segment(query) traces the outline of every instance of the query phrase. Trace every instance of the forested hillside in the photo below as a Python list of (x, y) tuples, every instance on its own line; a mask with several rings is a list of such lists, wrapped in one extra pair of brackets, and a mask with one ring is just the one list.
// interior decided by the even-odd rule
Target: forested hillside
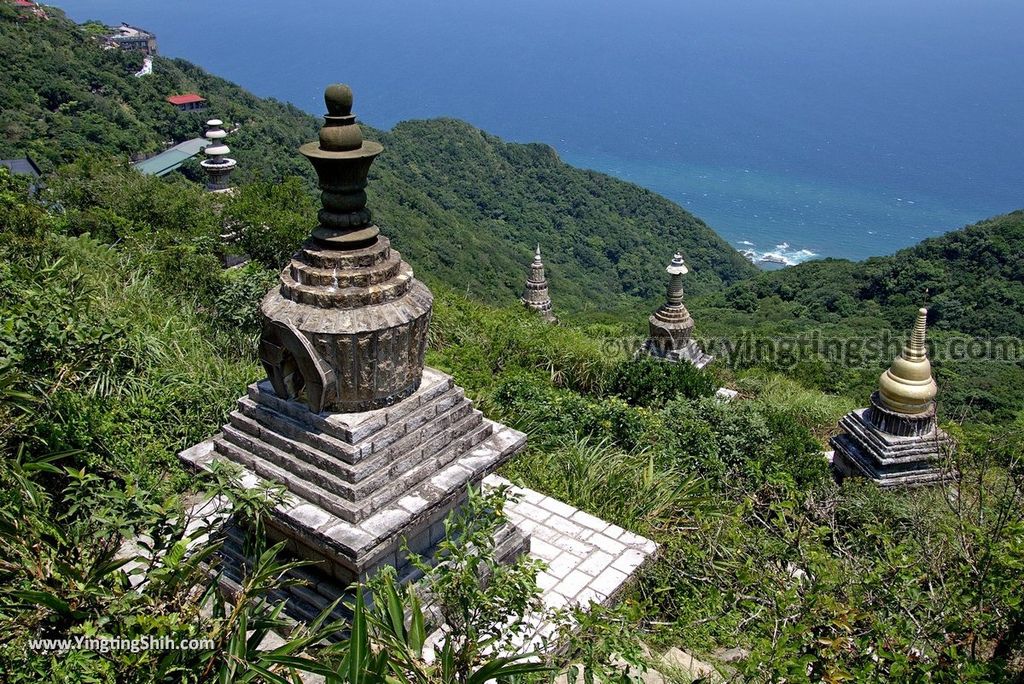
[(935, 237), (888, 256), (875, 257), (856, 263), (840, 260), (815, 261), (773, 272), (763, 273), (748, 283), (726, 289), (721, 295), (702, 300), (709, 306), (728, 306), (750, 314), (773, 299), (788, 306), (793, 318), (805, 319), (810, 324), (860, 316), (877, 316), (900, 328), (918, 306), (929, 306), (931, 326), (941, 329), (988, 337), (1007, 335), (1020, 336), (1024, 331), (1024, 212), (1017, 211)]
[[(486, 414), (529, 433), (529, 449), (505, 467), (506, 476), (658, 541), (662, 550), (615, 610), (598, 609), (547, 662), (558, 671), (572, 661), (621, 682), (616, 662), (645, 663), (640, 641), (658, 649), (677, 645), (715, 665), (732, 681), (1014, 682), (1021, 670), (1024, 505), (1019, 428), (949, 426), (959, 440), (954, 501), (940, 488), (885, 493), (859, 482), (833, 483), (822, 455), (823, 439), (857, 400), (818, 392), (762, 367), (697, 371), (691, 366), (629, 360), (631, 349), (607, 344), (622, 338), (623, 326), (548, 326), (517, 306), (489, 307), (437, 286), (427, 362), (453, 374)], [(455, 682), (420, 660), (402, 660), (402, 643), (388, 642), (384, 618), (371, 619), (368, 637), (324, 647), (319, 637), (346, 625), (288, 632), (284, 653), (260, 649), (258, 634), (276, 624), (263, 604), (281, 584), (282, 560), (269, 549), (241, 595), (231, 598), (194, 591), (211, 585), (198, 560), (177, 561), (189, 537), (181, 520), (185, 503), (201, 492), (229, 495), (258, 532), (271, 493), (242, 494), (223, 478), (197, 480), (179, 467), (174, 453), (214, 433), (246, 385), (264, 374), (255, 360), (256, 304), (274, 281), (274, 273), (255, 262), (242, 269), (221, 269), (219, 199), (184, 178), (156, 179), (84, 159), (52, 176), (41, 203), (28, 198), (27, 188), (0, 169), (0, 490), (0, 633), (0, 680), (18, 682), (291, 681), (294, 669), (349, 672), (349, 655), (384, 657), (403, 682)], [(214, 638), (212, 645), (194, 650), (49, 653), (31, 648), (28, 640), (38, 637)], [(173, 556), (169, 565), (143, 564), (134, 576), (147, 584), (140, 593), (127, 582), (115, 557), (123, 540), (146, 534)], [(466, 597), (524, 601), (536, 587), (529, 574), (499, 598), (472, 584), (475, 572), (455, 580)], [(743, 400), (725, 404), (708, 396), (722, 382), (741, 390)], [(502, 632), (504, 623), (478, 618), (471, 627)], [(485, 664), (483, 652), (467, 652), (472, 667)], [(204, 541), (199, 559), (217, 549), (215, 539)], [(404, 594), (380, 605), (410, 606)], [(545, 684), (550, 674), (521, 680)]]
[[(654, 193), (599, 173), (580, 170), (563, 163), (549, 146), (509, 144), (457, 120), (405, 122), (386, 132), (365, 127), (366, 137), (380, 139), (387, 148), (372, 170), (371, 208), (402, 254), (432, 282), (444, 283), (492, 304), (517, 300), (536, 243), (545, 251), (556, 304), (562, 313), (645, 311), (663, 290), (663, 269), (673, 252), (681, 249), (695, 271), (689, 285), (694, 292), (710, 292), (757, 270), (699, 219)], [(238, 183), (260, 180), (276, 183), (294, 174), (304, 179), (306, 190), (313, 191), (314, 174), (296, 148), (315, 137), (320, 121), (288, 104), (262, 99), (181, 59), (156, 58), (153, 76), (135, 77), (142, 55), (100, 48), (96, 26), (77, 26), (52, 9), (50, 21), (18, 20), (15, 9), (0, 3), (0, 154), (5, 158), (29, 153), (49, 171), (84, 154), (115, 155), (122, 164), (135, 154), (159, 152), (164, 141), (178, 141), (201, 135), (203, 121), (213, 115), (241, 128), (228, 139), (239, 166), (234, 177)], [(195, 91), (211, 104), (206, 112), (179, 112), (163, 100), (167, 95)], [(295, 239), (280, 242), (280, 260), (288, 256), (316, 218), (312, 211)], [(312, 207), (311, 202), (300, 202), (293, 212)]]

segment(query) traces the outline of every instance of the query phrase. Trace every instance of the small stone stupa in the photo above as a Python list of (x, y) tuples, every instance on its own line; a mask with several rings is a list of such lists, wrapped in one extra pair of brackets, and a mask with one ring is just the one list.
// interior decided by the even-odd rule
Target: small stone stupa
[(544, 320), (550, 323), (556, 323), (557, 319), (552, 312), (552, 304), (549, 294), (544, 265), (542, 259), (539, 243), (536, 248), (535, 255), (531, 265), (531, 270), (526, 282), (524, 292), (521, 301), (527, 308), (539, 313)]
[(881, 376), (878, 390), (872, 394), (869, 408), (858, 409), (842, 418), (839, 426), (844, 432), (831, 439), (835, 451), (833, 464), (838, 476), (863, 476), (886, 488), (929, 484), (942, 481), (947, 474), (941, 462), (953, 445), (951, 438), (937, 426), (935, 400), (937, 389), (927, 354), (926, 337), (927, 309), (921, 308), (918, 313), (912, 333), (901, 353)]
[[(369, 168), (384, 147), (364, 139), (352, 111), (352, 92), (346, 85), (331, 85), (324, 94), (328, 112), (318, 140), (299, 148), (318, 174), (322, 203), (318, 225), (280, 274), (280, 285), (268, 293), (260, 306), (264, 321), (258, 354), (268, 378), (251, 385), (219, 435), (180, 454), (184, 461), (202, 469), (219, 459), (241, 466), (243, 486), (253, 486), (262, 479), (287, 486), (291, 501), (277, 508), (268, 524), (271, 535), (288, 541), (291, 552), (325, 563), (323, 569), (344, 582), (362, 580), (382, 565), (405, 565), (403, 539), (413, 552), (426, 554), (444, 535), (443, 519), (466, 499), (468, 489), (525, 446), (525, 434), (485, 419), (448, 375), (423, 366), (433, 296), (372, 221), (365, 190)], [(515, 528), (498, 547), (511, 555), (528, 548), (528, 539)]]
[(207, 190), (214, 192), (220, 192), (230, 189), (229, 178), (237, 164), (236, 160), (226, 157), (231, 151), (224, 141), (228, 133), (222, 128), (223, 122), (218, 119), (212, 119), (206, 122), (208, 128), (203, 136), (211, 143), (204, 148), (205, 159), (199, 163), (208, 175)]
[(689, 272), (681, 253), (676, 253), (666, 269), (670, 276), (667, 291), (667, 301), (649, 317), (649, 336), (640, 351), (658, 359), (674, 362), (687, 361), (698, 368), (702, 368), (712, 361), (713, 357), (705, 353), (691, 337), (695, 324), (690, 314), (683, 303), (683, 293), (682, 276)]

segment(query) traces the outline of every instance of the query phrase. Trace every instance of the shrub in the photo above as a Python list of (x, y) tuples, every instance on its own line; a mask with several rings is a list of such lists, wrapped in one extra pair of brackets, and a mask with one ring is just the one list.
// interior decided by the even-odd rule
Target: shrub
[(635, 406), (659, 406), (679, 396), (689, 399), (712, 396), (716, 390), (713, 377), (689, 363), (670, 363), (644, 356), (619, 363), (611, 370), (610, 391)]

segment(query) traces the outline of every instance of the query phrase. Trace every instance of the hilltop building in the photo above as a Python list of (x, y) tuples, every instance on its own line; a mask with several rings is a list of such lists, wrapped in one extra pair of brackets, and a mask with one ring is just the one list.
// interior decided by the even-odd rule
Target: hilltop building
[(683, 303), (683, 293), (682, 276), (689, 272), (681, 253), (676, 253), (666, 269), (670, 276), (667, 291), (667, 301), (649, 317), (649, 336), (639, 351), (654, 358), (674, 362), (686, 361), (701, 369), (712, 361), (713, 357), (705, 353), (691, 337), (695, 324), (690, 314)]
[(229, 177), (237, 164), (236, 160), (226, 157), (231, 151), (224, 141), (228, 133), (222, 128), (223, 122), (218, 119), (212, 119), (206, 122), (208, 129), (203, 136), (210, 142), (203, 150), (206, 157), (200, 164), (208, 176), (207, 189), (214, 192), (221, 192), (229, 189)]
[(538, 312), (545, 321), (551, 323), (557, 323), (557, 319), (552, 312), (552, 304), (549, 294), (544, 265), (542, 259), (539, 243), (536, 248), (535, 255), (530, 267), (530, 273), (527, 279), (521, 302), (529, 309)]
[(24, 158), (16, 159), (0, 160), (0, 166), (6, 167), (12, 174), (23, 175), (28, 176), (32, 179), (29, 184), (28, 191), (30, 195), (35, 195), (42, 186), (40, 179), (42, 175), (41, 170), (35, 162), (30, 156), (26, 155)]
[(27, 175), (38, 179), (41, 175), (41, 170), (31, 157), (27, 155), (25, 157), (18, 159), (0, 160), (0, 165), (9, 169), (12, 174), (18, 174)]
[(166, 101), (181, 111), (192, 111), (205, 109), (207, 105), (207, 100), (196, 93), (185, 93), (187, 94), (175, 95), (167, 97)]
[(140, 51), (149, 56), (155, 55), (157, 51), (157, 43), (155, 35), (143, 29), (123, 23), (117, 27), (111, 27), (111, 32), (107, 37), (109, 43), (121, 49)]
[(932, 375), (926, 344), (927, 309), (921, 308), (918, 313), (912, 333), (901, 353), (880, 377), (878, 390), (871, 395), (870, 407), (855, 410), (841, 419), (839, 426), (843, 432), (830, 440), (834, 450), (833, 466), (839, 476), (864, 476), (884, 488), (915, 486), (940, 482), (949, 474), (943, 469), (942, 460), (953, 446), (952, 439), (937, 426), (935, 403), (937, 387)]
[(26, 10), (37, 18), (44, 20), (48, 20), (48, 16), (43, 8), (37, 3), (31, 0), (9, 0), (10, 4), (20, 10)]

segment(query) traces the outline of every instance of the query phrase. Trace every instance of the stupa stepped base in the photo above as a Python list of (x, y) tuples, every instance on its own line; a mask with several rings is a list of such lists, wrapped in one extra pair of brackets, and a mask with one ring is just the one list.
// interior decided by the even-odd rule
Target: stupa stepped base
[[(555, 635), (548, 611), (574, 605), (586, 608), (592, 603), (607, 605), (617, 602), (642, 565), (658, 553), (657, 543), (533, 490), (516, 486), (493, 473), (482, 480), (484, 491), (507, 487), (512, 497), (504, 507), (508, 522), (495, 531), (494, 558), (505, 564), (526, 553), (544, 564), (536, 578), (544, 610), (526, 616), (530, 630), (523, 636), (527, 642), (518, 644), (524, 651), (543, 649), (543, 638)], [(282, 617), (296, 624), (311, 623), (325, 608), (341, 598), (330, 617), (345, 623), (351, 618), (350, 607), (354, 594), (350, 584), (324, 571), (323, 563), (289, 569), (284, 578), (298, 583), (274, 590), (268, 597), (272, 603), (285, 602)], [(212, 527), (208, 533), (223, 539), (214, 568), (221, 590), (230, 598), (240, 592), (253, 563), (244, 550), (244, 531), (234, 523), (230, 501), (220, 498), (199, 503), (188, 513), (189, 517)], [(417, 583), (423, 574), (403, 557), (399, 559), (397, 577), (400, 583)], [(432, 629), (440, 626), (443, 619), (427, 593), (420, 594)], [(428, 638), (427, 657), (444, 635), (438, 629)], [(282, 644), (275, 636), (261, 648), (271, 649)], [(201, 546), (206, 535), (189, 543), (190, 550)], [(295, 554), (284, 551), (280, 560), (294, 560)], [(245, 486), (256, 486), (258, 480), (249, 476)], [(433, 548), (421, 556), (430, 561)], [(329, 640), (345, 638), (343, 630)]]
[(179, 454), (181, 459), (195, 468), (208, 469), (215, 460), (229, 461), (241, 468), (241, 486), (254, 487), (267, 480), (287, 487), (290, 500), (276, 508), (268, 524), (270, 535), (287, 541), (291, 552), (322, 563), (325, 570), (343, 584), (363, 579), (382, 565), (401, 566), (403, 541), (413, 552), (425, 555), (444, 536), (443, 519), (466, 500), (468, 486), (479, 487), (481, 479), (525, 446), (526, 435), (483, 418), (448, 375), (426, 368), (417, 392), (392, 406), (371, 411), (342, 414), (314, 413), (302, 403), (280, 399), (266, 380), (251, 386), (219, 435)]
[(681, 346), (673, 349), (653, 339), (648, 339), (640, 350), (642, 354), (646, 354), (653, 358), (674, 363), (685, 362), (690, 363), (699, 369), (703, 369), (715, 358), (705, 353), (694, 340), (690, 340)]
[[(341, 598), (330, 614), (332, 621), (349, 622), (352, 616), (351, 606), (355, 598), (354, 589), (350, 583), (344, 582), (324, 572), (318, 564), (290, 569), (284, 579), (296, 581), (292, 585), (280, 587), (269, 594), (268, 599), (273, 603), (284, 602), (283, 617), (296, 624), (310, 624), (329, 606)], [(232, 524), (224, 529), (224, 542), (217, 555), (217, 569), (221, 591), (231, 598), (240, 593), (246, 577), (252, 572), (253, 560), (244, 551), (244, 530)], [(499, 563), (510, 564), (519, 557), (530, 552), (529, 537), (511, 523), (505, 523), (494, 533), (494, 557)], [(403, 562), (396, 568), (399, 584), (416, 583), (423, 578), (423, 573), (403, 556)], [(436, 608), (429, 603), (423, 607), (432, 619), (437, 620)], [(280, 558), (281, 562), (303, 557), (285, 551)], [(433, 548), (420, 556), (429, 563), (435, 560)], [(335, 641), (348, 635), (339, 631), (328, 640)]]
[(866, 477), (882, 488), (919, 486), (943, 482), (950, 474), (943, 469), (944, 458), (953, 441), (946, 433), (937, 427), (920, 436), (895, 436), (882, 431), (869, 420), (870, 409), (863, 408), (855, 410), (840, 420), (839, 426), (843, 433), (829, 440), (835, 450), (833, 467), (840, 477), (853, 476)]

